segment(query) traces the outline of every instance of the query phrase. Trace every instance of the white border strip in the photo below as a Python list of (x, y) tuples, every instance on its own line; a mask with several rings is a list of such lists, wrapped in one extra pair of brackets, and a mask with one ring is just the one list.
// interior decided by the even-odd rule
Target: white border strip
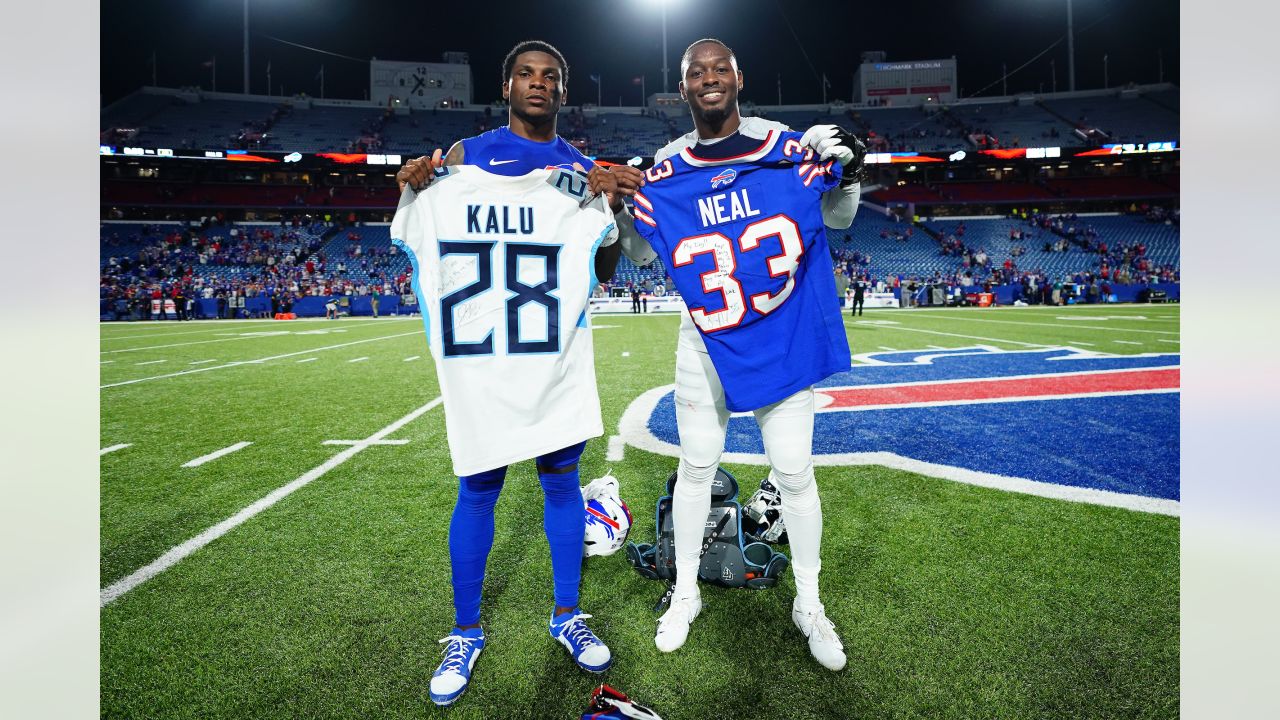
[(340, 452), (325, 462), (291, 482), (277, 489), (223, 521), (207, 529), (198, 535), (171, 549), (153, 562), (105, 588), (100, 591), (100, 608), (104, 607), (122, 595), (169, 568), (279, 501), (293, 492), (325, 474), (366, 448), (398, 430), (413, 420), (442, 403), (442, 396), (436, 398), (375, 433), (365, 440)]
[(123, 444), (118, 444), (100, 449), (99, 455), (100, 457), (106, 454), (133, 446), (130, 442)]
[(206, 463), (237, 451), (251, 445), (251, 441), (242, 441), (200, 457), (194, 459), (182, 465), (185, 468), (192, 468), (200, 466)]
[[(865, 452), (840, 454), (814, 454), (813, 461), (817, 466), (878, 465), (971, 485), (1061, 500), (1106, 506), (1175, 517), (1180, 515), (1180, 501), (1086, 488), (1073, 487), (925, 462), (886, 452)], [(649, 389), (630, 403), (620, 420), (619, 433), (627, 443), (642, 450), (671, 457), (679, 457), (679, 446), (658, 439), (648, 430), (647, 422), (660, 399), (673, 390), (674, 384)], [(727, 452), (720, 457), (721, 463), (767, 465), (767, 459), (763, 454)]]

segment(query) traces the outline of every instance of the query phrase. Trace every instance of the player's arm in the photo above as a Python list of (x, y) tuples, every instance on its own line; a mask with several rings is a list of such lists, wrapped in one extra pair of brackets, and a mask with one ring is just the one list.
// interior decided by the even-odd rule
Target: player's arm
[(859, 206), (861, 184), (865, 179), (865, 162), (866, 147), (856, 136), (835, 125), (816, 125), (808, 129), (800, 140), (802, 144), (812, 147), (823, 160), (834, 158), (838, 160), (843, 167), (841, 184), (824, 194), (822, 201), (824, 224), (835, 229), (844, 229), (850, 226)]
[[(643, 173), (634, 167), (619, 165), (609, 168), (594, 166), (588, 176), (592, 192), (603, 192), (608, 200), (619, 233), (618, 240), (600, 248), (596, 257), (596, 275), (603, 283), (612, 278), (622, 253), (626, 253), (629, 258), (638, 265), (648, 265), (656, 255), (645, 241), (635, 232), (632, 218), (622, 198), (632, 196), (643, 185)], [(635, 237), (628, 239), (624, 233), (629, 233)], [(644, 253), (647, 249), (648, 258)]]
[(406, 184), (410, 185), (415, 191), (419, 191), (428, 186), (434, 177), (434, 171), (443, 166), (464, 165), (464, 151), (462, 141), (457, 141), (443, 157), (438, 147), (430, 157), (422, 156), (408, 161), (397, 174), (396, 178), (400, 192), (404, 191)]
[(612, 170), (619, 175), (618, 183), (619, 193), (616, 204), (611, 203), (611, 207), (615, 212), (615, 219), (619, 234), (618, 245), (621, 251), (636, 265), (642, 267), (651, 264), (658, 255), (635, 228), (634, 219), (621, 197), (632, 197), (644, 183), (644, 173), (636, 168), (628, 166), (617, 166)]

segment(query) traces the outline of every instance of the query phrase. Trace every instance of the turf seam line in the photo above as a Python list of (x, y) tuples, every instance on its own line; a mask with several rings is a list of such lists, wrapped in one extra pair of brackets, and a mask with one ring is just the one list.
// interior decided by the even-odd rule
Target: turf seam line
[(358, 344), (421, 334), (421, 330), (348, 342), (335, 345), (305, 350), (246, 361), (237, 361), (221, 365), (204, 367), (156, 376), (141, 378), (102, 385), (99, 389), (103, 389), (139, 383), (154, 380), (234, 367), (249, 364), (260, 364), (268, 361), (292, 357), (300, 355), (345, 347)]
[(418, 408), (375, 433), (365, 440), (338, 453), (320, 465), (241, 510), (234, 515), (207, 529), (198, 535), (171, 549), (152, 562), (100, 591), (100, 609), (131, 590), (174, 565), (292, 493), (340, 465), (367, 447), (397, 431), (405, 425), (442, 403), (442, 395)]
[[(1168, 331), (1085, 325), (1076, 324), (1074, 320), (1068, 324), (1056, 323), (1046, 323), (1024, 322), (986, 318), (963, 317), (948, 313), (943, 315), (946, 319), (976, 322), (1060, 328), (1087, 329), (1120, 332), (1177, 335), (1181, 333), (1177, 331)], [(943, 314), (938, 311), (920, 310), (914, 310), (913, 313)]]

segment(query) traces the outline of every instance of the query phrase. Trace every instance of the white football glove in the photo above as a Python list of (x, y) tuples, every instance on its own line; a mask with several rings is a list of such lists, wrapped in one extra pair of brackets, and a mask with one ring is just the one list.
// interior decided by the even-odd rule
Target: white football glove
[(836, 159), (844, 166), (854, 159), (854, 151), (841, 141), (841, 136), (843, 132), (838, 126), (829, 124), (827, 125), (815, 125), (808, 129), (801, 138), (801, 144), (812, 148), (819, 156), (821, 160)]

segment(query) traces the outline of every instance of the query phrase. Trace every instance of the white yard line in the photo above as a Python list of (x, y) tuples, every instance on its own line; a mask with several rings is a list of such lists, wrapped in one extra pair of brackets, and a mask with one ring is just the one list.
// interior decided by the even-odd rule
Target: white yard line
[(438, 397), (372, 435), (364, 441), (341, 451), (327, 461), (241, 510), (234, 515), (207, 529), (198, 535), (171, 549), (152, 562), (100, 591), (100, 609), (144, 582), (164, 571), (276, 503), (293, 492), (325, 474), (376, 442), (395, 432), (413, 420), (440, 404), (443, 398)]
[(349, 360), (348, 362), (351, 363), (359, 362), (364, 361), (369, 359), (369, 357), (367, 356), (362, 356), (364, 357), (360, 357)]
[(1157, 342), (1167, 343), (1172, 344), (1180, 344), (1180, 340), (1158, 339), (1157, 338)]
[[(282, 329), (277, 332), (269, 333), (261, 333), (243, 334), (232, 337), (227, 337), (215, 339), (167, 344), (158, 346), (150, 346), (112, 350), (102, 350), (99, 354), (108, 354), (133, 352), (156, 349), (160, 349), (239, 340), (279, 337), (292, 334), (296, 335), (319, 334), (323, 331), (303, 331), (295, 332)], [(357, 328), (373, 325), (373, 323), (362, 323), (349, 326)], [(346, 330), (334, 330), (334, 332), (344, 331)]]
[(1113, 343), (1132, 345), (1141, 345), (1144, 343), (1139, 342), (1122, 340), (1114, 340)]
[(609, 462), (621, 462), (624, 458), (624, 451), (625, 443), (620, 435), (609, 436), (607, 445), (606, 460)]
[(297, 363), (304, 363), (313, 362), (319, 359), (315, 357), (310, 357), (312, 358), (307, 358), (300, 360), (297, 361)]
[(976, 322), (1044, 327), (1089, 329), (1133, 333), (1144, 333), (1170, 335), (1179, 335), (1179, 331), (1168, 331), (1137, 329), (1103, 326), (1081, 325), (1075, 322), (1059, 323), (1028, 322), (1005, 320), (999, 320), (988, 318), (966, 317), (953, 313), (946, 313), (942, 311), (920, 310), (913, 310), (912, 314), (944, 314), (948, 320), (958, 320)]
[(250, 364), (260, 364), (268, 361), (339, 348), (370, 342), (422, 334), (421, 329), (409, 332), (354, 341), (328, 346), (261, 358), (256, 360), (242, 361), (237, 361), (221, 365), (203, 367), (157, 376), (152, 376), (102, 385), (100, 389), (120, 386), (208, 371), (240, 366)]
[(404, 362), (414, 361), (415, 360), (420, 359), (421, 356), (416, 356), (416, 355), (404, 359)]
[(361, 444), (372, 445), (405, 445), (410, 441), (406, 439), (398, 439), (396, 440), (382, 440), (371, 442), (364, 440), (326, 440), (322, 442), (323, 445), (340, 446), (348, 446)]
[(895, 332), (904, 331), (963, 338), (1018, 345), (1028, 347), (1042, 348), (1055, 347), (1056, 346), (1003, 339), (969, 335), (922, 329), (903, 326), (894, 326), (892, 327), (879, 327), (876, 329), (882, 329), (889, 332)]
[(1071, 345), (1075, 345), (1091, 347), (1095, 347), (1097, 344), (1092, 343), (1077, 341), (1071, 341)]
[(108, 360), (106, 361), (100, 361), (100, 365), (109, 364), (116, 362), (113, 360)]
[(621, 357), (629, 357), (631, 353), (627, 352), (622, 352), (621, 355)]
[(944, 347), (935, 345), (928, 345), (926, 346), (929, 350), (930, 349), (942, 350), (949, 349)]
[(212, 362), (216, 362), (216, 359), (206, 359), (204, 360), (194, 361), (188, 364), (193, 365), (199, 365), (206, 364)]
[(185, 468), (192, 468), (200, 466), (206, 463), (232, 453), (249, 446), (253, 442), (246, 441), (242, 441), (203, 456), (194, 459), (182, 465)]
[(192, 330), (183, 332), (163, 333), (152, 333), (141, 335), (133, 335), (111, 336), (108, 334), (100, 334), (101, 341), (111, 341), (131, 339), (149, 339), (158, 337), (175, 336), (182, 336), (196, 334), (208, 334), (219, 329), (224, 330), (229, 329), (224, 326), (213, 327), (211, 325), (199, 330)]
[(124, 444), (118, 444), (114, 445), (104, 448), (100, 449), (99, 453), (100, 457), (108, 453), (127, 448), (131, 446), (131, 443), (126, 443)]
[(168, 360), (162, 359), (158, 360), (148, 361), (143, 362), (135, 363), (135, 366), (139, 366), (155, 364), (162, 363), (166, 362)]
[(878, 346), (878, 349), (891, 352), (896, 352), (898, 351), (894, 348), (886, 346)]

